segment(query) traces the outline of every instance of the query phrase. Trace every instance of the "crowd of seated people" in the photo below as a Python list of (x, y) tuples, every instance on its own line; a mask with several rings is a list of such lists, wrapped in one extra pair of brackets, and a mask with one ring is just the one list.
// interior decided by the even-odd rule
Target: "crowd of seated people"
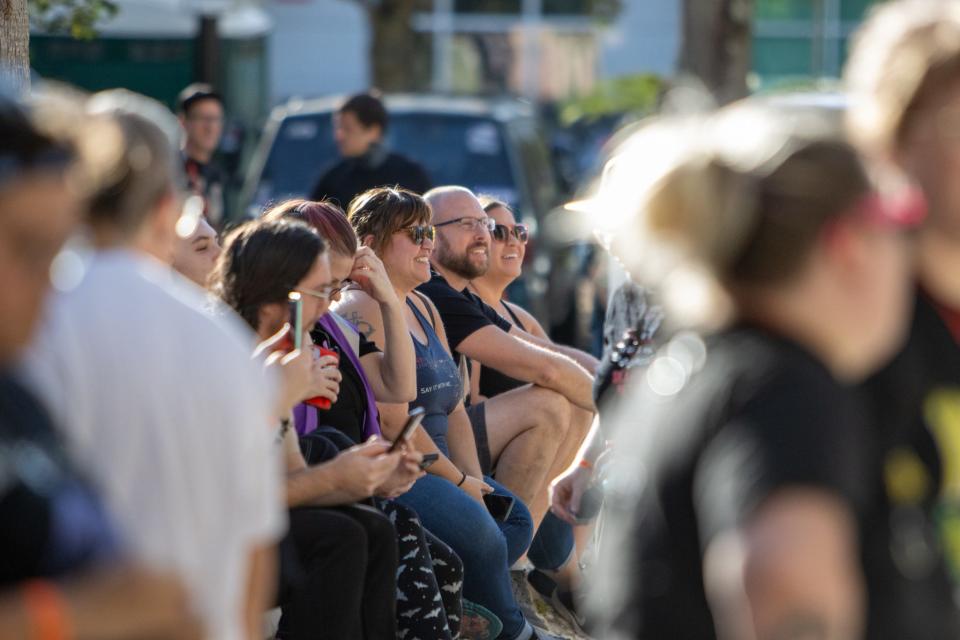
[[(530, 229), (505, 202), (450, 184), (419, 193), (391, 184), (365, 189), (347, 202), (290, 198), (223, 232), (192, 195), (183, 171), (181, 123), (159, 102), (125, 91), (0, 99), (0, 535), (0, 637), (53, 639), (514, 640), (598, 637), (638, 638), (955, 637), (960, 631), (950, 570), (960, 566), (945, 530), (955, 523), (956, 471), (946, 422), (956, 395), (957, 302), (951, 277), (930, 266), (953, 258), (948, 180), (952, 161), (942, 119), (925, 119), (926, 110), (955, 112), (960, 11), (953, 1), (911, 12), (905, 0), (878, 14), (870, 50), (893, 61), (900, 50), (929, 65), (916, 82), (877, 77), (859, 49), (850, 81), (862, 92), (859, 148), (835, 131), (750, 101), (703, 116), (662, 120), (642, 129), (604, 185), (635, 207), (610, 249), (632, 273), (661, 286), (669, 327), (685, 329), (653, 345), (662, 312), (633, 281), (619, 289), (624, 323), (612, 318), (603, 359), (553, 341), (533, 315), (507, 297), (508, 285), (521, 276)], [(709, 291), (698, 323), (684, 316), (690, 291)], [(926, 222), (918, 189), (891, 186), (894, 168), (920, 186), (931, 209)], [(603, 527), (594, 527), (601, 500), (600, 468), (609, 471)], [(907, 333), (912, 285), (916, 317)], [(648, 156), (665, 140), (671, 152)]]

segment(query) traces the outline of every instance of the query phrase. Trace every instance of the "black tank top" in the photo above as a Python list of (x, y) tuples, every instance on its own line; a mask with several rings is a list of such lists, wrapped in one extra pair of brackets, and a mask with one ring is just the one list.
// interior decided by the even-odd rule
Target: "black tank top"
[[(487, 398), (491, 398), (495, 396), (527, 384), (527, 383), (513, 378), (495, 369), (481, 365), (479, 376), (479, 393)], [(515, 325), (525, 331), (525, 327), (515, 313), (510, 309), (509, 305), (501, 303), (501, 306), (505, 309), (512, 319)]]

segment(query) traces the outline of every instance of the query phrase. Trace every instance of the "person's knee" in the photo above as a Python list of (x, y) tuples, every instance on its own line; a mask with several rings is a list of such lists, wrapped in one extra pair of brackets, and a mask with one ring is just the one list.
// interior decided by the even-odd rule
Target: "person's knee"
[(364, 532), (364, 538), (367, 549), (376, 550), (380, 555), (385, 554), (396, 557), (396, 540), (397, 536), (395, 527), (389, 518), (378, 510), (361, 505), (349, 507), (351, 516), (359, 522)]
[(466, 572), (477, 571), (479, 567), (484, 571), (490, 571), (497, 567), (505, 567), (507, 563), (508, 552), (506, 539), (503, 533), (492, 519), (487, 518), (488, 522), (479, 522), (473, 523), (473, 532), (471, 544), (457, 550)]
[(541, 427), (546, 433), (553, 437), (564, 437), (569, 429), (571, 414), (571, 405), (565, 397), (555, 391), (536, 386), (530, 388), (530, 394), (523, 405), (529, 408), (530, 413), (534, 418), (537, 427)]

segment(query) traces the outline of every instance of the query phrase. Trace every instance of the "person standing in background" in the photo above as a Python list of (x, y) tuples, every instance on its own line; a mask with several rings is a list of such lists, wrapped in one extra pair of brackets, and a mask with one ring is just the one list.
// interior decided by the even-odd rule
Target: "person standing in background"
[(399, 186), (421, 195), (431, 188), (431, 183), (424, 169), (417, 163), (401, 155), (390, 151), (384, 140), (388, 125), (388, 114), (381, 100), (372, 93), (353, 95), (338, 109), (333, 118), (335, 140), (342, 158), (324, 171), (312, 191), (311, 200), (320, 201), (327, 199), (333, 200), (345, 211), (354, 197), (372, 188), (386, 186)]
[(204, 199), (204, 215), (213, 227), (218, 228), (224, 220), (224, 186), (226, 181), (222, 169), (212, 161), (220, 142), (224, 128), (224, 103), (220, 94), (207, 84), (195, 83), (182, 90), (178, 99), (178, 115), (184, 134), (181, 152), (189, 190)]

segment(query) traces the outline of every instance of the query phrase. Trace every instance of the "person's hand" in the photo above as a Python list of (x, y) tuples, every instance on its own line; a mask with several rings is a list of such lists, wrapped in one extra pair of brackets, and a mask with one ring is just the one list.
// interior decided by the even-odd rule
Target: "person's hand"
[(422, 454), (414, 450), (404, 447), (401, 462), (393, 473), (377, 490), (376, 495), (380, 497), (392, 499), (400, 496), (409, 491), (417, 480), (424, 476), (426, 472), (420, 469), (419, 465), (423, 458)]
[[(264, 362), (265, 368), (274, 370), (279, 377), (280, 387), (275, 409), (276, 415), (287, 415), (295, 405), (310, 396), (310, 390), (314, 382), (314, 355), (312, 349), (303, 349), (286, 352), (282, 349), (290, 343), (291, 326), (287, 323), (281, 330), (258, 345), (253, 354), (256, 359), (267, 353)], [(309, 332), (305, 330), (302, 345), (311, 345)]]
[(198, 640), (204, 636), (199, 620), (190, 609), (190, 598), (179, 582), (171, 576), (158, 574), (140, 567), (126, 565), (97, 571), (63, 583), (63, 595), (67, 604), (71, 627), (77, 640), (117, 640), (129, 638), (167, 638), (173, 640)]
[(334, 356), (321, 356), (314, 350), (314, 359), (311, 373), (312, 381), (308, 394), (301, 399), (317, 397), (318, 396), (327, 399), (332, 403), (336, 402), (338, 397), (342, 375), (338, 367), (338, 359)]
[(464, 481), (460, 486), (461, 489), (486, 508), (485, 502), (483, 500), (483, 495), (491, 493), (495, 490), (491, 486), (482, 480), (468, 475)]
[(399, 300), (383, 264), (370, 247), (363, 246), (358, 249), (355, 255), (353, 268), (349, 276), (350, 280), (357, 284), (360, 289), (380, 304), (394, 302)]
[(401, 462), (403, 456), (402, 452), (387, 453), (391, 443), (372, 437), (366, 443), (347, 449), (327, 463), (336, 477), (335, 482), (338, 489), (344, 492), (349, 500), (354, 501), (368, 498), (376, 494), (377, 490), (396, 469)]
[(550, 509), (559, 518), (572, 525), (577, 524), (577, 513), (580, 508), (581, 499), (585, 490), (589, 487), (593, 476), (593, 471), (577, 463), (569, 468), (552, 482), (549, 488)]

